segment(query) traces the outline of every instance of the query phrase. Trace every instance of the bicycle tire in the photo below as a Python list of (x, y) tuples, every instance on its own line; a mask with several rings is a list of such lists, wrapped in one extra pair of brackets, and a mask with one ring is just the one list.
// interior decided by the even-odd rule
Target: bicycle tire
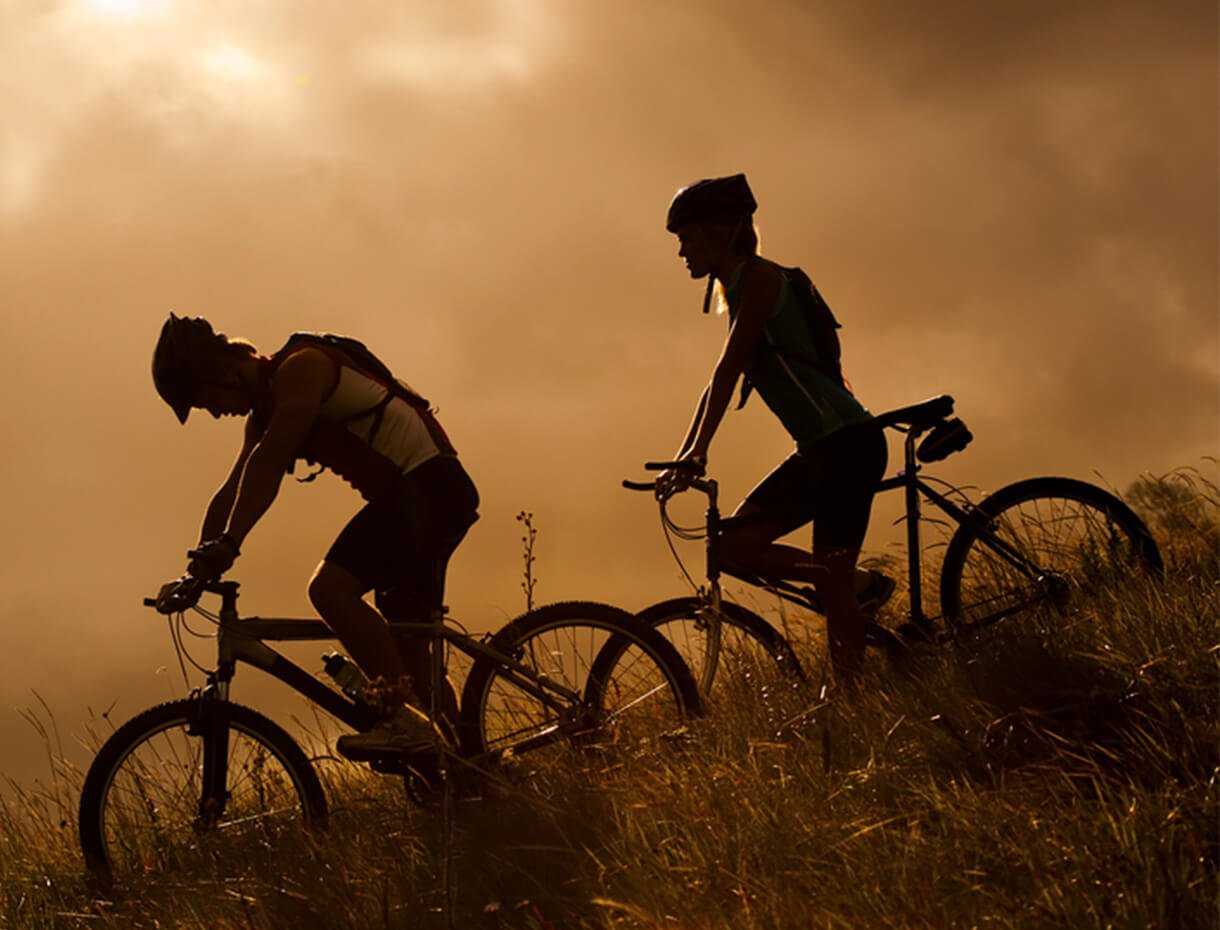
[(517, 685), (502, 663), (482, 655), (474, 662), (463, 689), (459, 734), (463, 753), (470, 758), (492, 753), (502, 756), (585, 741), (599, 730), (613, 729), (626, 740), (654, 738), (677, 727), (702, 710), (696, 681), (672, 645), (625, 610), (601, 603), (573, 601), (543, 606), (514, 619), (492, 637), (488, 645), (579, 697), (559, 711)]
[(690, 669), (703, 695), (710, 696), (717, 678), (727, 663), (746, 675), (767, 674), (775, 669), (781, 677), (804, 681), (805, 674), (797, 655), (783, 634), (759, 615), (733, 602), (721, 601), (719, 643), (712, 649), (710, 622), (701, 615), (708, 609), (700, 598), (691, 596), (672, 599), (653, 604), (636, 614), (637, 619), (661, 633), (673, 644)]
[[(225, 850), (241, 856), (294, 828), (321, 828), (327, 817), (327, 800), (313, 765), (293, 739), (275, 723), (250, 708), (217, 699), (192, 699), (164, 703), (147, 709), (117, 729), (101, 747), (87, 773), (79, 804), (79, 838), (87, 867), (97, 878), (121, 879), (217, 861), (218, 837), (223, 836)], [(222, 730), (227, 751), (224, 801), (203, 798), (204, 731), (216, 732)]]
[[(951, 538), (943, 560), (940, 587), (942, 612), (949, 632), (958, 635), (1035, 606), (1050, 607), (1062, 615), (1094, 590), (1135, 573), (1156, 579), (1164, 572), (1157, 544), (1142, 521), (1125, 503), (1104, 489), (1079, 480), (1057, 477), (1026, 479), (1000, 489), (982, 501)], [(1037, 571), (1016, 567), (983, 537), (994, 532), (997, 538), (1035, 566)]]

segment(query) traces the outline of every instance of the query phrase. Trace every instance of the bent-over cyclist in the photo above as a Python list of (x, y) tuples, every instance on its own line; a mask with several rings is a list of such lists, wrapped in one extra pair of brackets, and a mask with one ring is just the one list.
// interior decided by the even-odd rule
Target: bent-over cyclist
[[(272, 504), (284, 478), (299, 458), (333, 471), (353, 486), (367, 502), (339, 534), (308, 583), (310, 602), (370, 679), (380, 680), (390, 713), (382, 727), (339, 738), (339, 750), (352, 757), (407, 750), (432, 737), (432, 725), (415, 707), (431, 706), (426, 641), (394, 632), (393, 620), (427, 620), (441, 609), (447, 561), (477, 517), (478, 493), (427, 401), (396, 379), (359, 341), (328, 334), (296, 333), (277, 352), (265, 357), (250, 343), (215, 332), (207, 319), (170, 316), (162, 328), (152, 365), (155, 388), (183, 424), (194, 407), (216, 416), (246, 416), (243, 441), (234, 465), (205, 510), (198, 547), (192, 552), (187, 574), (202, 580), (216, 579), (231, 567), (250, 531)], [(363, 599), (372, 590), (375, 606)]]

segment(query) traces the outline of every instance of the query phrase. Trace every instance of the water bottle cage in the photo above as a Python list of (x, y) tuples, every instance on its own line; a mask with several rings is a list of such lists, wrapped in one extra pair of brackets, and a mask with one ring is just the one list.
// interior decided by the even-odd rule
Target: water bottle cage
[(972, 440), (972, 433), (959, 418), (955, 418), (938, 423), (920, 443), (916, 451), (916, 456), (919, 461), (929, 463), (941, 461), (966, 448)]

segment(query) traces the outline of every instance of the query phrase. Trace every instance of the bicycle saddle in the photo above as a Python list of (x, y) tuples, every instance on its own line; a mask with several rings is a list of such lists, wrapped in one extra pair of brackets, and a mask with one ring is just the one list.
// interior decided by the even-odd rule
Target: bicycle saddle
[(907, 425), (920, 429), (926, 429), (952, 414), (954, 407), (954, 398), (949, 395), (940, 395), (916, 404), (889, 411), (876, 417), (877, 422), (883, 426), (900, 425)]

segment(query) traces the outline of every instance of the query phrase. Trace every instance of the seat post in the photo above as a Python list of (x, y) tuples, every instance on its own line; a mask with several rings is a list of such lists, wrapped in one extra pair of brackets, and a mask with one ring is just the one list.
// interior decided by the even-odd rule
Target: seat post
[(448, 608), (443, 605), (430, 611), (430, 620), (434, 630), (430, 634), (431, 640), (429, 644), (430, 677), (429, 688), (431, 700), (430, 714), (433, 720), (438, 723), (444, 719), (444, 703), (443, 696), (445, 691), (446, 673), (445, 651), (446, 643), (443, 637), (444, 623)]

